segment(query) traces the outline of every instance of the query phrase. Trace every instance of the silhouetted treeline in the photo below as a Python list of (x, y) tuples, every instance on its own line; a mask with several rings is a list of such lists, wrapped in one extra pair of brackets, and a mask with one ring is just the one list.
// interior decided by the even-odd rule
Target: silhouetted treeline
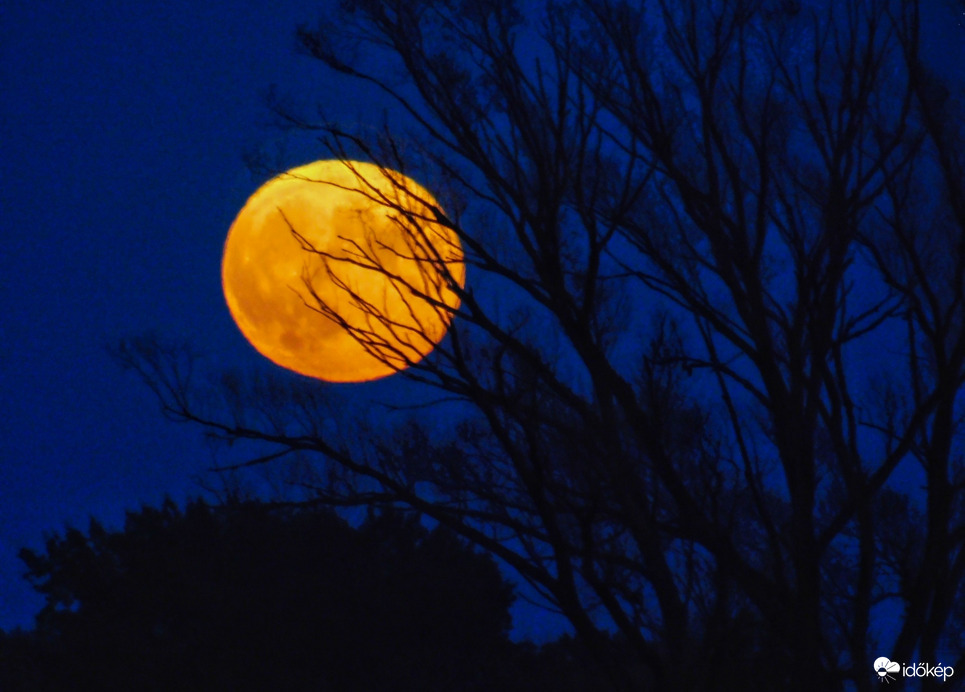
[(577, 664), (581, 654), (567, 639), (541, 650), (508, 640), (513, 590), (490, 557), (475, 553), (447, 530), (426, 530), (414, 515), (373, 514), (356, 530), (329, 510), (275, 508), (252, 502), (213, 507), (198, 500), (182, 511), (171, 502), (128, 515), (123, 531), (111, 532), (93, 519), (87, 533), (72, 528), (47, 540), (44, 552), (20, 551), (33, 586), (47, 599), (32, 631), (0, 634), (0, 689), (7, 690), (563, 690), (594, 689), (592, 674)]

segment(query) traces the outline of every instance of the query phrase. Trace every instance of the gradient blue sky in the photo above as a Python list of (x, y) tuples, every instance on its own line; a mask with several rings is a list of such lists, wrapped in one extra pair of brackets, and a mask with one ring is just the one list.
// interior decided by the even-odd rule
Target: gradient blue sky
[[(196, 430), (164, 421), (150, 392), (112, 363), (104, 347), (120, 338), (151, 330), (192, 341), (224, 364), (250, 365), (257, 358), (230, 320), (221, 295), (219, 266), (224, 234), (237, 211), (260, 182), (243, 164), (244, 153), (265, 149), (292, 166), (323, 155), (309, 140), (270, 129), (263, 96), (270, 84), (323, 105), (330, 116), (351, 123), (375, 119), (369, 95), (346, 89), (313, 60), (295, 53), (293, 33), (298, 23), (318, 21), (334, 3), (284, 0), (268, 3), (173, 0), (157, 3), (13, 0), (0, 8), (0, 393), (0, 629), (29, 624), (41, 601), (21, 578), (20, 546), (40, 546), (44, 531), (61, 530), (67, 523), (85, 527), (90, 514), (117, 526), (125, 509), (159, 502), (167, 494), (179, 501), (200, 491), (194, 480), (212, 461)], [(936, 0), (929, 49), (954, 71), (964, 67), (959, 11), (948, 0)]]

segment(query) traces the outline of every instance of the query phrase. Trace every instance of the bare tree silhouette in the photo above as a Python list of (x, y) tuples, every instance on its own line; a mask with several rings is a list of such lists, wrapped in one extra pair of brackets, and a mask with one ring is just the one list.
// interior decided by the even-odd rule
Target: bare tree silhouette
[[(965, 375), (965, 207), (961, 87), (943, 83), (922, 56), (918, 1), (874, 0), (813, 3), (783, 0), (584, 1), (523, 5), (493, 0), (359, 0), (344, 3), (339, 18), (299, 30), (300, 45), (330, 69), (386, 92), (398, 105), (398, 124), (371, 137), (279, 107), (279, 116), (299, 127), (316, 128), (329, 150), (343, 159), (364, 158), (423, 180), (442, 202), (425, 216), (456, 231), (467, 255), (466, 283), (443, 271), (446, 287), (461, 297), (445, 342), (401, 374), (460, 404), (460, 420), (447, 435), (418, 420), (389, 432), (341, 439), (327, 422), (332, 389), (306, 383), (233, 378), (211, 392), (192, 384), (186, 354), (146, 339), (124, 342), (117, 353), (158, 393), (167, 414), (234, 440), (254, 439), (278, 448), (252, 465), (296, 452), (320, 459), (312, 489), (331, 505), (394, 505), (428, 515), (509, 565), (565, 616), (623, 689), (766, 689), (872, 689), (876, 656), (936, 662), (965, 648), (961, 591), (965, 567), (960, 389)], [(426, 220), (396, 207), (408, 247), (426, 253)], [(336, 319), (308, 282), (301, 290), (321, 318)], [(884, 611), (899, 613), (895, 639), (875, 623)], [(443, 287), (410, 286), (413, 294), (431, 301)], [(379, 265), (378, 253), (359, 247), (362, 262)], [(373, 333), (342, 321), (363, 344)], [(375, 321), (392, 322), (373, 305), (363, 305)]]

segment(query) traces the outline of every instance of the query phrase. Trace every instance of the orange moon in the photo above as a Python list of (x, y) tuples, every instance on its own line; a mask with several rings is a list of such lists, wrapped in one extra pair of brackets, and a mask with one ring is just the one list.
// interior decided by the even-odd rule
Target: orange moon
[(400, 173), (362, 162), (325, 160), (294, 168), (268, 181), (250, 197), (227, 232), (222, 265), (222, 285), (230, 313), (245, 337), (260, 353), (284, 368), (329, 382), (361, 382), (388, 376), (426, 357), (444, 336), (460, 302), (454, 286), (464, 286), (465, 270), (461, 245), (453, 229), (436, 222), (438, 203), (424, 188)]

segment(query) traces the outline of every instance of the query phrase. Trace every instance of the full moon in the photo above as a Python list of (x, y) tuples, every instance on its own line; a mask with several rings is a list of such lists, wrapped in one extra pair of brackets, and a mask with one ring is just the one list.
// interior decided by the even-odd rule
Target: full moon
[(263, 355), (284, 368), (329, 382), (360, 382), (388, 376), (422, 360), (441, 341), (460, 302), (455, 288), (464, 286), (465, 270), (461, 246), (454, 230), (438, 222), (439, 205), (427, 191), (403, 174), (365, 162), (325, 160), (294, 168), (266, 182), (247, 201), (228, 231), (222, 265), (222, 285), (230, 313), (246, 339)]

